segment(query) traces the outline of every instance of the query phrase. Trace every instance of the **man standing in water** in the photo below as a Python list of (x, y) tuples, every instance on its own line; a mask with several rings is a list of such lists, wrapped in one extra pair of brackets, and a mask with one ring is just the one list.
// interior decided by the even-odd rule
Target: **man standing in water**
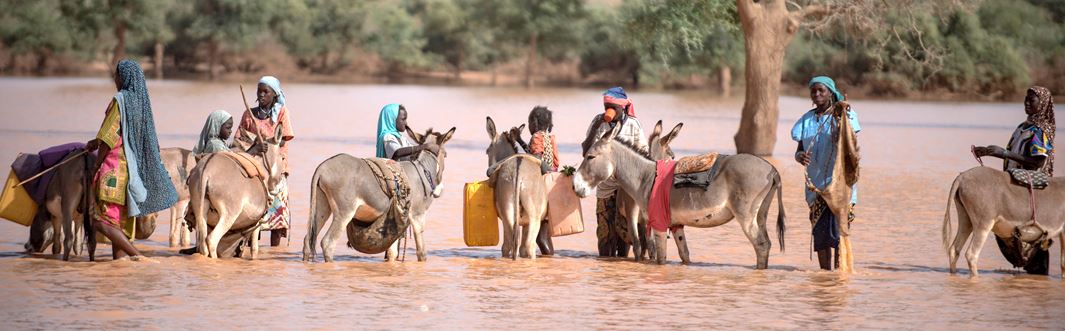
[[(587, 131), (585, 140), (582, 144), (582, 154), (588, 150), (593, 142), (608, 131), (619, 125), (621, 129), (616, 138), (632, 145), (644, 151), (648, 150), (648, 141), (636, 116), (634, 104), (622, 87), (613, 87), (603, 93), (604, 112), (594, 117)], [(624, 220), (617, 211), (617, 184), (612, 180), (605, 180), (597, 188), (597, 202), (596, 206), (597, 224), (597, 236), (600, 256), (609, 257), (626, 257), (631, 243), (625, 242), (626, 238), (631, 238), (630, 232), (638, 229), (629, 229), (630, 224)]]

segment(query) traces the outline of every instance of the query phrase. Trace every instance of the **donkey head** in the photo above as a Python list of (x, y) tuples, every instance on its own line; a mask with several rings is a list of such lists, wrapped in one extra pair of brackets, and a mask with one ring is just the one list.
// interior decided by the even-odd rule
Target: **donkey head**
[[(436, 167), (435, 172), (436, 185), (433, 189), (433, 197), (438, 198), (442, 195), (443, 185), (444, 161), (447, 155), (444, 145), (452, 138), (456, 128), (454, 127), (444, 133), (435, 132), (432, 128), (428, 129), (425, 134), (417, 134), (408, 124), (407, 131), (408, 135), (418, 144), (428, 145), (430, 147), (425, 152), (430, 153), (435, 159)], [(416, 158), (420, 159), (421, 155)]]
[(678, 123), (670, 132), (663, 136), (662, 133), (662, 122), (660, 119), (656, 124), (653, 131), (649, 137), (650, 155), (656, 160), (674, 159), (675, 155), (669, 144), (677, 137), (684, 123)]
[(267, 180), (267, 184), (271, 189), (278, 186), (284, 176), (282, 161), (282, 156), (280, 150), (280, 145), (283, 141), (283, 135), (282, 128), (279, 124), (276, 129), (273, 136), (264, 140), (261, 135), (256, 137), (253, 147), (248, 149), (248, 153), (260, 156), (267, 170), (269, 177)]
[(612, 142), (620, 130), (621, 126), (617, 125), (611, 130), (606, 132), (601, 136), (590, 146), (586, 152), (582, 162), (579, 166), (576, 173), (573, 177), (573, 183), (575, 191), (579, 197), (586, 197), (591, 191), (596, 186), (603, 181), (614, 176), (615, 170), (613, 157), (614, 157)]
[(486, 151), (488, 158), (488, 165), (490, 166), (505, 158), (518, 153), (515, 144), (517, 138), (515, 135), (520, 133), (525, 128), (525, 124), (507, 131), (501, 133), (497, 133), (495, 124), (491, 117), (486, 117), (486, 129), (490, 139), (490, 143)]

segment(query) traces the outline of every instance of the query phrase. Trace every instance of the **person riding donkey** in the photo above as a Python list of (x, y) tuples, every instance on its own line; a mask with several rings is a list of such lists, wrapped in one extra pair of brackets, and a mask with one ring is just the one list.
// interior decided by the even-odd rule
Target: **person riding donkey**
[[(536, 106), (530, 113), (528, 119), (528, 127), (531, 135), (529, 144), (522, 140), (519, 128), (512, 129), (511, 135), (526, 153), (531, 154), (541, 160), (541, 171), (545, 173), (558, 171), (560, 163), (556, 136), (551, 132), (553, 128), (552, 113), (546, 106)], [(536, 242), (542, 254), (548, 256), (553, 255), (554, 250), (547, 219), (545, 219), (536, 238)]]
[[(603, 93), (604, 112), (595, 116), (591, 122), (586, 134), (586, 139), (582, 144), (582, 152), (587, 152), (596, 138), (618, 126), (622, 127), (615, 138), (624, 141), (644, 151), (648, 151), (648, 142), (641, 125), (636, 117), (634, 104), (622, 87), (613, 87)], [(639, 229), (629, 229), (632, 225), (624, 221), (618, 212), (617, 187), (616, 182), (609, 180), (603, 182), (596, 188), (597, 192), (596, 214), (597, 218), (597, 236), (600, 256), (609, 257), (624, 257), (628, 255), (629, 244), (624, 239), (626, 235), (630, 235)], [(638, 259), (642, 252), (634, 252)]]
[[(1028, 89), (1024, 104), (1027, 119), (1016, 128), (1005, 148), (995, 145), (973, 147), (972, 152), (977, 158), (988, 156), (1004, 159), (1003, 170), (1009, 172), (1016, 182), (1032, 189), (1038, 189), (1041, 184), (1030, 182), (1035, 179), (1052, 177), (1054, 168), (1054, 149), (1053, 144), (1056, 128), (1052, 96), (1049, 90), (1040, 86), (1034, 86)], [(1021, 229), (1035, 230), (1037, 236), (1042, 235), (1044, 231), (1038, 231), (1038, 226), (1033, 218), (1034, 227), (1019, 228), (1009, 240), (995, 236), (1001, 252), (1015, 267), (1022, 267), (1030, 274), (1048, 274), (1049, 262), (1049, 254), (1048, 250), (1051, 240), (1043, 237), (1040, 245), (1033, 245), (1021, 239)], [(1034, 199), (1035, 194), (1033, 190), (1030, 195)], [(1038, 208), (1032, 200), (1033, 207)]]
[(280, 127), (282, 138), (280, 149), (282, 158), (281, 163), (284, 175), (282, 183), (276, 188), (277, 192), (270, 192), (274, 200), (271, 204), (270, 211), (264, 220), (262, 231), (271, 231), (271, 246), (279, 246), (282, 237), (287, 237), (291, 219), (288, 207), (288, 191), (287, 178), (290, 171), (288, 160), (288, 144), (294, 137), (290, 114), (286, 104), (286, 96), (280, 85), (280, 81), (275, 76), (263, 76), (258, 83), (257, 94), (258, 107), (245, 110), (239, 123), (233, 145), (243, 152), (254, 146), (255, 139), (261, 134), (268, 135), (276, 131)]

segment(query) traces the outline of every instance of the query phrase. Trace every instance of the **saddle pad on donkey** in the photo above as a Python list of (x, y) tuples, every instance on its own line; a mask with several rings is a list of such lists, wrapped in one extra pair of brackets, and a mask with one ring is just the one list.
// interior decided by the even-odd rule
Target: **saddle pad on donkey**
[(672, 160), (658, 160), (656, 163), (656, 175), (654, 179), (647, 210), (649, 228), (659, 231), (665, 231), (670, 228), (671, 222), (670, 195), (672, 189), (671, 184), (673, 180), (676, 163)]
[(243, 175), (248, 178), (258, 178), (260, 179), (268, 177), (267, 170), (264, 166), (249, 154), (245, 153), (229, 152), (218, 152), (214, 154), (220, 154), (225, 156), (239, 164), (241, 167)]
[[(673, 185), (676, 188), (694, 187), (699, 188), (708, 189), (711, 183), (716, 176), (721, 166), (722, 162), (727, 156), (723, 155), (715, 155), (709, 169), (693, 173), (680, 174), (679, 172), (675, 175)], [(678, 163), (678, 169), (680, 166)]]
[(675, 172), (677, 175), (701, 172), (709, 170), (715, 163), (719, 154), (715, 152), (706, 153), (706, 154), (682, 157), (675, 163), (677, 163)]

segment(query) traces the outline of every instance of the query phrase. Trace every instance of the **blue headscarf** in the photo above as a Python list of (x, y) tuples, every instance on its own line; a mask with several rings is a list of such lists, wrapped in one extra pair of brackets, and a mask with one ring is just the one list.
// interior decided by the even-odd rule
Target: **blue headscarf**
[(400, 105), (392, 103), (385, 106), (381, 109), (377, 127), (376, 153), (376, 157), (385, 158), (384, 140), (387, 135), (392, 135), (397, 138), (401, 138), (401, 133), (397, 130), (395, 125), (399, 112)]
[(286, 102), (284, 93), (281, 88), (279, 79), (273, 76), (264, 76), (260, 79), (259, 84), (263, 84), (269, 86), (277, 95), (277, 99), (273, 106), (269, 111), (271, 120), (276, 124), (278, 117), (281, 107), (285, 105)]
[(845, 99), (842, 93), (840, 93), (836, 87), (835, 83), (830, 77), (826, 76), (818, 76), (811, 79), (807, 87), (812, 87), (816, 84), (822, 84), (832, 92), (835, 98), (834, 102), (844, 101)]
[(177, 193), (161, 160), (151, 105), (143, 73), (138, 63), (127, 59), (117, 63), (116, 73), (120, 80), (119, 90), (115, 96), (120, 108), (123, 145), (130, 179), (127, 185), (127, 206), (128, 216), (135, 217), (157, 212), (171, 207), (177, 200)]

